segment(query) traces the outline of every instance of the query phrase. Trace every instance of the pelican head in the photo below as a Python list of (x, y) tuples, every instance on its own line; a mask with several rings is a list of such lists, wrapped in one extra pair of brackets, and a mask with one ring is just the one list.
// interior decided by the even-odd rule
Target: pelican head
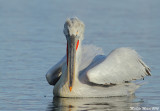
[(77, 37), (82, 40), (83, 40), (84, 28), (84, 23), (81, 21), (76, 17), (74, 18), (67, 19), (64, 25), (64, 30), (63, 31), (66, 37), (67, 40), (69, 36), (73, 36)]
[(83, 40), (84, 26), (83, 22), (81, 21), (77, 18), (70, 18), (72, 19), (67, 19), (64, 25), (64, 29), (63, 31), (66, 37), (67, 43), (67, 69), (68, 85), (70, 91), (71, 91), (73, 87), (75, 74), (75, 70), (76, 58), (76, 54), (78, 49), (79, 43), (80, 42)]

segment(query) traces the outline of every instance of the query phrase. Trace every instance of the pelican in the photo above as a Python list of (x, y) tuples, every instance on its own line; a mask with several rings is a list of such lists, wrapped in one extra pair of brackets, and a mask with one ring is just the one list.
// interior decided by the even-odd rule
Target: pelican
[(121, 96), (125, 96), (133, 94), (140, 85), (130, 81), (142, 79), (146, 76), (151, 76), (150, 69), (141, 59), (135, 50), (128, 48), (118, 48), (114, 50), (107, 56), (104, 55), (102, 49), (97, 47), (93, 45), (83, 45), (82, 47), (82, 42), (84, 38), (84, 23), (76, 17), (67, 19), (64, 25), (64, 29), (63, 31), (67, 41), (66, 55), (55, 65), (47, 72), (46, 77), (47, 80), (50, 85), (54, 85), (53, 94), (54, 96), (63, 97), (100, 97)]

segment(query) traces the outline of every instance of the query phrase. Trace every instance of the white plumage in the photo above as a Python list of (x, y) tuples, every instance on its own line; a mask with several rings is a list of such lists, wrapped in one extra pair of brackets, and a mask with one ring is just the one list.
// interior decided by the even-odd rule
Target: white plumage
[(119, 84), (123, 83), (127, 81), (130, 81), (143, 78), (147, 75), (150, 75), (148, 66), (143, 63), (141, 59), (140, 59), (138, 55), (134, 50), (127, 48), (118, 48), (113, 51), (99, 64), (92, 68), (88, 70), (87, 75), (88, 78), (90, 82), (96, 83), (99, 84)]
[[(130, 83), (130, 81), (144, 78), (147, 75), (151, 75), (149, 67), (143, 62), (137, 53), (133, 49), (127, 48), (119, 48), (114, 50), (107, 56), (104, 55), (102, 49), (97, 47), (93, 45), (82, 45), (84, 25), (78, 18), (72, 18), (67, 20), (64, 27), (65, 27), (64, 32), (66, 36), (68, 43), (68, 44), (72, 44), (70, 41), (73, 35), (77, 39), (73, 39), (76, 41), (75, 42), (71, 47), (71, 48), (75, 46), (76, 46), (76, 51), (77, 52), (73, 53), (74, 49), (67, 53), (68, 56), (64, 56), (60, 62), (58, 63), (47, 72), (46, 76), (47, 80), (51, 85), (55, 85), (54, 90), (54, 92), (53, 90), (55, 96), (69, 97), (99, 97), (118, 96), (122, 96), (132, 94), (139, 86), (134, 83)], [(76, 58), (73, 62), (72, 57)], [(71, 78), (69, 78), (69, 76), (72, 72)], [(71, 66), (67, 64), (71, 62)], [(67, 71), (71, 69), (71, 73)], [(70, 81), (72, 82), (68, 85), (69, 80)], [(70, 90), (69, 89), (70, 85), (72, 86)], [(71, 52), (71, 57), (68, 53), (70, 54)], [(70, 31), (71, 29), (71, 32), (67, 32)], [(71, 80), (73, 79), (74, 81)], [(72, 71), (73, 68), (73, 72)]]

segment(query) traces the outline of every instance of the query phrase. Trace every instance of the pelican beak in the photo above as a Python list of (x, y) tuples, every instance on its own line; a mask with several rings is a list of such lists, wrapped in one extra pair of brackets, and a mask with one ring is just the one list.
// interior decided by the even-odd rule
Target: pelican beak
[(77, 48), (78, 38), (76, 36), (72, 35), (73, 36), (69, 36), (67, 39), (67, 71), (68, 79), (69, 89), (71, 93), (73, 87), (75, 74), (75, 70), (76, 56), (76, 48), (77, 50), (76, 46)]

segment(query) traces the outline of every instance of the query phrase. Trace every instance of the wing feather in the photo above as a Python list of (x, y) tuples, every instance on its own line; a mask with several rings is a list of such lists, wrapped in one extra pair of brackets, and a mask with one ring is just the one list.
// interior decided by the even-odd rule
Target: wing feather
[(151, 75), (149, 67), (145, 64), (134, 50), (129, 48), (120, 48), (113, 50), (101, 63), (93, 67), (89, 70), (86, 72), (86, 76), (89, 81), (97, 84), (119, 84), (124, 82), (129, 81), (135, 80), (143, 78), (147, 75)]
[(60, 78), (62, 74), (62, 68), (64, 64), (65, 66), (66, 62), (66, 54), (58, 63), (51, 68), (49, 70), (46, 74), (46, 78), (49, 84), (51, 85), (55, 85)]

